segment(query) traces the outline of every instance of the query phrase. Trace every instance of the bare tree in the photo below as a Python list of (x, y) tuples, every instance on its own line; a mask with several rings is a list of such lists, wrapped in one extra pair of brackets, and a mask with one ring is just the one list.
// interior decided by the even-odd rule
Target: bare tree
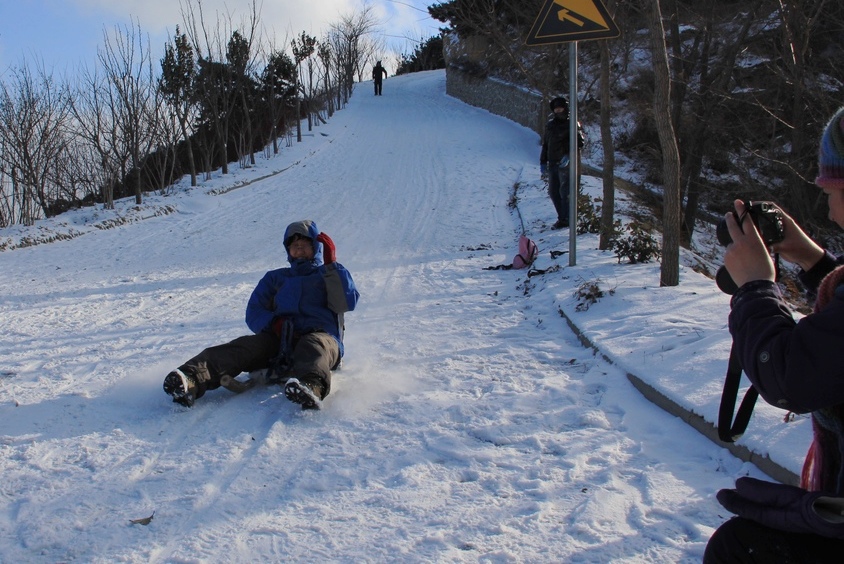
[[(691, 76), (697, 76), (696, 88), (684, 88), (689, 98), (680, 102), (686, 104), (688, 119), (683, 120), (675, 113), (674, 122), (677, 130), (685, 132), (680, 136), (680, 143), (682, 159), (681, 181), (686, 197), (682, 234), (685, 244), (690, 244), (703, 186), (701, 176), (707, 143), (713, 136), (713, 129), (719, 124), (714, 115), (727, 96), (734, 80), (737, 58), (746, 45), (747, 38), (753, 25), (758, 21), (758, 8), (764, 0), (759, 0), (747, 6), (748, 11), (736, 15), (735, 21), (736, 32), (726, 37), (719, 33), (717, 40), (714, 32), (716, 7), (712, 8), (695, 32), (701, 38), (693, 43), (700, 49), (689, 49), (674, 56), (684, 61), (687, 66), (675, 83), (689, 84)], [(681, 35), (680, 29), (674, 28), (672, 35)]]
[[(807, 89), (811, 73), (809, 62), (812, 36), (821, 18), (825, 17), (827, 5), (832, 4), (826, 0), (806, 0), (802, 2), (789, 2), (778, 0), (778, 14), (780, 22), (782, 57), (773, 72), (782, 72), (783, 82), (789, 86), (789, 97), (791, 102), (783, 120), (787, 125), (790, 139), (790, 162), (795, 163), (806, 162), (806, 155), (814, 156), (818, 145), (813, 136), (807, 136), (808, 108), (812, 101)], [(805, 188), (808, 177), (808, 170), (792, 166), (786, 182), (786, 191), (793, 206), (799, 208), (794, 211), (801, 217), (808, 217), (810, 205), (805, 196)], [(827, 113), (821, 119), (826, 119)]]
[(144, 185), (150, 189), (156, 189), (164, 193), (175, 177), (179, 159), (177, 150), (179, 142), (183, 139), (178, 118), (170, 105), (165, 102), (163, 94), (160, 89), (155, 89), (153, 99), (148, 108), (149, 122), (155, 126), (152, 132), (154, 139), (154, 148), (144, 159), (143, 173)]
[(371, 6), (365, 5), (363, 9), (356, 14), (341, 16), (340, 22), (331, 26), (331, 41), (341, 69), (341, 85), (345, 102), (351, 96), (355, 80), (355, 73), (362, 70), (365, 60), (365, 49), (364, 38), (370, 34), (376, 32), (378, 21)]
[(610, 247), (614, 222), (615, 200), (615, 164), (614, 143), (612, 138), (611, 121), (612, 106), (610, 102), (611, 98), (610, 70), (611, 56), (607, 41), (601, 41), (600, 50), (600, 78), (601, 90), (600, 125), (603, 153), (603, 164), (602, 171), (603, 193), (601, 212), (601, 230), (599, 240), (599, 249), (605, 250)]
[(0, 164), (16, 190), (20, 190), (20, 221), (29, 226), (43, 213), (49, 215), (51, 202), (55, 199), (55, 185), (51, 182), (55, 162), (66, 146), (69, 111), (69, 99), (66, 89), (56, 84), (52, 76), (40, 66), (36, 77), (26, 65), (11, 69), (11, 84), (2, 83), (0, 89)]
[(382, 54), (386, 49), (383, 37), (374, 38), (371, 34), (363, 37), (360, 43), (360, 55), (359, 60), (356, 66), (356, 72), (359, 83), (370, 77), (371, 68), (374, 67), (376, 61), (384, 59)]
[[(65, 147), (55, 160), (53, 176), (56, 185), (59, 191), (59, 201), (53, 204), (58, 213), (75, 205), (88, 203), (92, 204), (97, 201), (103, 181), (102, 170), (97, 159), (92, 152), (92, 147), (80, 137), (74, 134), (70, 134)], [(71, 121), (70, 127), (75, 127), (75, 122)]]
[(90, 176), (91, 181), (99, 183), (103, 204), (106, 209), (114, 209), (114, 191), (126, 169), (129, 158), (129, 151), (126, 141), (119, 128), (120, 105), (112, 94), (105, 78), (95, 69), (82, 68), (76, 86), (76, 90), (71, 107), (75, 121), (73, 129), (82, 146), (88, 147), (95, 165), (100, 174)]
[(327, 39), (320, 43), (318, 48), (317, 55), (321, 64), (324, 96), (326, 105), (325, 109), (327, 118), (330, 118), (334, 112), (334, 96), (332, 96), (332, 70), (333, 56), (331, 46)]
[(317, 70), (318, 58), (315, 56), (319, 48), (319, 43), (314, 36), (314, 51), (306, 62), (308, 81), (306, 94), (308, 102), (306, 107), (308, 118), (308, 130), (312, 131), (314, 120), (316, 114), (315, 109), (316, 88), (315, 85), (315, 75)]
[[(252, 43), (258, 28), (259, 14), (256, 2), (252, 2), (250, 12), (240, 28), (245, 31), (233, 30), (232, 17), (218, 14), (213, 30), (205, 19), (201, 0), (180, 0), (180, 6), (187, 35), (198, 58), (199, 69), (196, 92), (202, 108), (202, 117), (214, 133), (222, 174), (228, 174), (228, 149), (234, 114), (238, 104), (242, 104), (243, 92), (239, 86), (252, 62)], [(233, 42), (225, 40), (228, 36)], [(208, 155), (209, 165), (212, 158)]]
[(335, 78), (334, 98), (338, 109), (343, 107), (348, 101), (353, 85), (347, 85), (348, 76), (353, 76), (353, 67), (350, 63), (346, 41), (343, 36), (339, 31), (333, 29), (326, 35), (326, 43), (330, 45), (331, 51), (333, 55), (333, 61), (332, 68)]
[(104, 32), (104, 46), (98, 50), (98, 58), (110, 91), (117, 108), (117, 127), (125, 140), (130, 159), (131, 174), (136, 204), (142, 204), (142, 181), (141, 172), (142, 160), (148, 153), (155, 141), (154, 135), (156, 124), (150, 121), (155, 114), (150, 107), (154, 100), (156, 85), (148, 39), (144, 40), (139, 26), (115, 28), (113, 35)]
[[(295, 38), (291, 42), (291, 46), (295, 62), (298, 70), (297, 75), (296, 119), (297, 127), (297, 141), (302, 142), (301, 119), (301, 98), (306, 95), (302, 80), (302, 63), (311, 58), (315, 51), (317, 42), (316, 38), (308, 35), (303, 31), (299, 38)], [(308, 114), (309, 132), (312, 127), (310, 111)]]
[(215, 29), (210, 30), (205, 19), (201, 0), (184, 0), (180, 0), (183, 20), (197, 58), (199, 68), (194, 91), (200, 106), (201, 119), (214, 133), (215, 147), (205, 140), (204, 153), (206, 175), (210, 175), (214, 163), (213, 152), (218, 151), (218, 157), (223, 174), (228, 174), (228, 141), (235, 94), (231, 86), (229, 69), (226, 69), (222, 35), (226, 32), (218, 14)]
[(663, 185), (664, 189), (663, 208), (663, 231), (661, 277), (660, 286), (675, 286), (679, 284), (679, 250), (681, 210), (680, 205), (680, 159), (671, 111), (671, 97), (670, 74), (661, 9), (658, 0), (650, 0), (649, 23), (651, 38), (655, 85), (653, 110), (663, 158)]
[[(4, 166), (0, 163), (0, 227), (7, 227), (14, 222), (16, 205), (14, 185), (6, 171)], [(0, 139), (0, 152), (4, 151), (4, 144)]]

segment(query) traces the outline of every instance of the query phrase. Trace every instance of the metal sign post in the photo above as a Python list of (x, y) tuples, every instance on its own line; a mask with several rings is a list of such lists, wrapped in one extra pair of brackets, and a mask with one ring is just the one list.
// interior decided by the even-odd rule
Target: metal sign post
[(576, 266), (576, 250), (577, 216), (579, 189), (578, 185), (580, 162), (580, 152), (578, 146), (578, 99), (577, 95), (578, 89), (578, 42), (574, 41), (569, 44), (569, 82), (570, 88), (569, 99), (570, 119), (569, 142), (569, 247), (569, 266)]
[(621, 33), (606, 9), (599, 0), (546, 0), (525, 42), (529, 46), (537, 46), (570, 42), (569, 55), (569, 91), (570, 127), (569, 136), (570, 144), (569, 185), (569, 265), (573, 267), (576, 263), (576, 244), (578, 189), (580, 162), (580, 155), (578, 145), (578, 81), (577, 77), (578, 65), (578, 41), (582, 40), (605, 39), (618, 37)]

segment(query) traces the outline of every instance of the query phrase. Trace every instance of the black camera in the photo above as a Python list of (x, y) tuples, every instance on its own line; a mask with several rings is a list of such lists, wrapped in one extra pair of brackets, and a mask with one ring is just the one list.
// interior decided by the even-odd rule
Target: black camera
[[(784, 229), (783, 213), (776, 204), (766, 201), (744, 201), (745, 213), (740, 216), (735, 216), (740, 227), (747, 216), (751, 218), (766, 246), (772, 245), (783, 240), (785, 234)], [(735, 293), (738, 288), (723, 265), (716, 273), (716, 283), (723, 292), (731, 295)], [(727, 247), (732, 241), (725, 218), (718, 223), (716, 230), (717, 239), (721, 245)]]
[[(757, 202), (753, 201), (744, 201), (745, 212), (741, 217), (737, 216), (737, 222), (741, 226), (745, 217), (749, 215), (759, 232), (762, 239), (766, 245), (771, 245), (784, 240), (784, 224), (782, 211), (774, 203), (766, 201)], [(717, 226), (716, 233), (719, 243), (725, 247), (732, 242), (725, 219), (722, 219)]]

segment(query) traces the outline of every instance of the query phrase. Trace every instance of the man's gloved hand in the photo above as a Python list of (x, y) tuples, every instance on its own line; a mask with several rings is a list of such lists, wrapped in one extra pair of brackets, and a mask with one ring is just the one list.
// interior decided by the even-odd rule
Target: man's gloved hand
[(321, 232), (317, 237), (317, 241), (323, 243), (323, 259), (325, 264), (330, 264), (336, 261), (336, 248), (332, 239), (325, 233)]
[(735, 489), (721, 489), (716, 496), (721, 505), (730, 512), (774, 529), (798, 533), (809, 533), (831, 538), (844, 539), (844, 498), (827, 496), (820, 492), (810, 492), (794, 486), (772, 483), (747, 477), (737, 479)]
[(541, 163), (540, 166), (541, 178), (544, 179), (547, 177), (548, 172), (547, 167), (547, 163)]

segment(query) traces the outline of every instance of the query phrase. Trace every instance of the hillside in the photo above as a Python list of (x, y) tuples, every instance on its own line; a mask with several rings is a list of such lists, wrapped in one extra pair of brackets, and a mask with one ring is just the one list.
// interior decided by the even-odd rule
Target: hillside
[[(699, 562), (708, 536), (726, 517), (713, 495), (740, 475), (760, 473), (645, 400), (625, 378), (625, 372), (643, 370), (685, 383), (708, 403), (717, 398), (724, 350), (726, 298), (704, 277), (684, 266), (682, 287), (659, 291), (656, 264), (622, 265), (581, 237), (577, 268), (567, 265), (568, 233), (547, 230), (553, 214), (539, 178), (537, 134), (446, 96), (442, 70), (389, 78), (382, 97), (372, 97), (369, 83), (360, 84), (348, 107), (303, 142), (254, 168), (147, 200), (148, 207), (168, 213), (106, 229), (87, 229), (107, 212), (82, 210), (32, 230), (81, 232), (76, 238), (0, 252), (0, 471), (0, 561), (179, 562), (435, 562)], [(210, 393), (189, 410), (171, 403), (160, 387), (165, 373), (203, 348), (247, 332), (242, 316), (247, 298), (264, 272), (283, 263), (281, 235), (287, 222), (310, 217), (338, 243), (338, 259), (352, 272), (362, 295), (359, 309), (347, 315), (346, 357), (322, 412), (302, 412), (275, 388), (257, 388), (237, 397), (222, 389)], [(542, 274), (484, 268), (511, 261), (521, 222), (508, 203), (518, 182), (519, 210), (528, 232), (540, 242)], [(560, 313), (582, 322), (596, 342), (607, 342), (611, 364), (582, 345)], [(590, 308), (574, 292), (587, 279), (607, 292)], [(598, 192), (598, 180), (586, 178), (585, 190)], [(760, 408), (760, 425), (777, 417)], [(20, 232), (2, 231), (0, 237), (20, 238)], [(129, 522), (153, 516), (147, 525)]]

